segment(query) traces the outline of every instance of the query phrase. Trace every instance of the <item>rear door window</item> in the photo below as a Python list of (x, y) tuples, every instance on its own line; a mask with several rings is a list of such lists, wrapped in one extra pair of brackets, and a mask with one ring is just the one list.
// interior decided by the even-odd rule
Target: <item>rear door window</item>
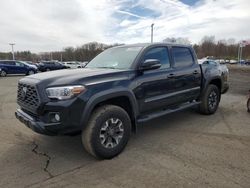
[(182, 67), (186, 67), (192, 65), (194, 62), (192, 54), (189, 48), (183, 47), (172, 47), (172, 53), (174, 61), (174, 67), (178, 67), (176, 68)]

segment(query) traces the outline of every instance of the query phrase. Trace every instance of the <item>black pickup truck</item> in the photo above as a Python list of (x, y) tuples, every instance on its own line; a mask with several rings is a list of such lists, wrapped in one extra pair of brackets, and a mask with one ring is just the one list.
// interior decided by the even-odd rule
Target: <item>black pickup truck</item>
[(226, 92), (229, 87), (227, 81), (228, 72), (223, 72), (214, 66), (206, 65), (199, 65), (194, 51), (192, 47), (183, 45), (177, 45), (162, 43), (155, 43), (153, 44), (145, 44), (127, 45), (111, 48), (106, 50), (93, 59), (84, 69), (64, 70), (42, 73), (36, 75), (28, 76), (20, 80), (18, 85), (17, 100), (20, 107), (15, 114), (17, 118), (28, 127), (39, 133), (49, 135), (67, 135), (81, 133), (83, 145), (87, 151), (96, 157), (106, 159), (111, 158), (119, 154), (125, 147), (129, 139), (131, 131), (136, 131), (138, 124), (170, 113), (194, 106), (203, 114), (213, 114), (217, 109), (221, 98), (221, 94)]

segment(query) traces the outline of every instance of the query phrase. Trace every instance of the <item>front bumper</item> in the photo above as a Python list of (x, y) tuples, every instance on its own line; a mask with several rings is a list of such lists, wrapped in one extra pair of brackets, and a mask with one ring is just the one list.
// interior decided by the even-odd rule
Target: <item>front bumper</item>
[(56, 130), (60, 127), (60, 123), (46, 123), (39, 121), (35, 120), (35, 118), (34, 118), (20, 109), (17, 109), (15, 113), (16, 118), (21, 122), (27, 126), (25, 127), (27, 127), (38, 133), (48, 135), (55, 135), (58, 133), (55, 131), (52, 130)]
[[(72, 135), (77, 133), (82, 130), (84, 125), (83, 118), (84, 120), (83, 114), (86, 104), (88, 100), (88, 96), (84, 95), (80, 95), (71, 99), (65, 100), (49, 100), (44, 91), (48, 85), (45, 81), (45, 83), (34, 82), (37, 81), (31, 77), (26, 77), (19, 81), (19, 83), (27, 87), (29, 92), (25, 99), (22, 98), (22, 90), (18, 91), (17, 102), (20, 107), (16, 110), (15, 114), (16, 118), (28, 127), (34, 131), (41, 134), (50, 135)], [(55, 115), (59, 115), (58, 121), (55, 117)]]

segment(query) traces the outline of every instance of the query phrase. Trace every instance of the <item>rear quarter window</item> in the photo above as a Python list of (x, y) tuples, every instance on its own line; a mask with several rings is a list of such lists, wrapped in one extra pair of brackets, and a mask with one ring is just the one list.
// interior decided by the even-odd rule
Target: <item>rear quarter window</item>
[(174, 63), (174, 67), (178, 67), (176, 68), (182, 67), (186, 67), (192, 65), (194, 62), (192, 54), (189, 48), (183, 47), (172, 47), (172, 52)]

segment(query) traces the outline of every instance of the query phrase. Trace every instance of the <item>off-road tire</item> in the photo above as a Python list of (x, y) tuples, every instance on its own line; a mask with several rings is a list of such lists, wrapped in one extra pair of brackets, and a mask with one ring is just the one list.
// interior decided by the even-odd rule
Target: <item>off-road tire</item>
[[(219, 105), (221, 95), (219, 90), (217, 86), (212, 84), (211, 84), (207, 86), (206, 90), (201, 98), (201, 103), (199, 107), (199, 109), (200, 113), (208, 115), (213, 114), (215, 113)], [(212, 100), (214, 104), (214, 105), (211, 106), (210, 103), (211, 97), (215, 99)], [(214, 100), (215, 100), (217, 101), (214, 102)], [(212, 95), (214, 96), (211, 96)]]
[[(129, 116), (127, 112), (122, 108), (118, 106), (112, 105), (104, 105), (94, 110), (89, 120), (87, 125), (83, 131), (82, 132), (82, 141), (83, 145), (87, 152), (88, 152), (94, 156), (99, 159), (110, 159), (116, 156), (121, 153), (127, 144), (128, 141), (130, 136), (131, 130), (131, 121)], [(100, 137), (101, 135), (101, 130), (107, 121), (113, 118), (119, 119), (122, 123), (123, 131), (123, 135), (118, 144), (113, 148), (106, 148), (102, 143), (102, 141)]]

